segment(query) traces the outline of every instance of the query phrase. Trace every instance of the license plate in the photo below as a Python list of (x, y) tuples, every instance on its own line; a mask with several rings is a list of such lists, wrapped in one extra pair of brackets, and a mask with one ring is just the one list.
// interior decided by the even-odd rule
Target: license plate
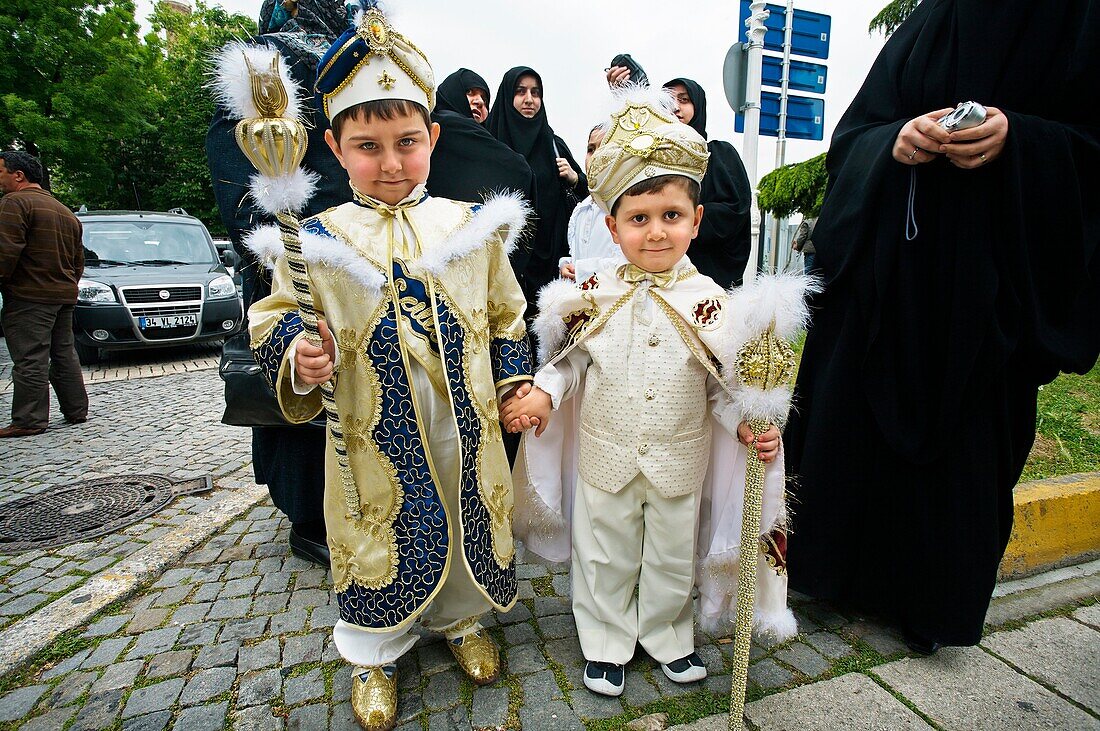
[(138, 318), (139, 327), (142, 329), (165, 328), (194, 327), (198, 326), (198, 316), (194, 314), (178, 315), (147, 317), (142, 317)]

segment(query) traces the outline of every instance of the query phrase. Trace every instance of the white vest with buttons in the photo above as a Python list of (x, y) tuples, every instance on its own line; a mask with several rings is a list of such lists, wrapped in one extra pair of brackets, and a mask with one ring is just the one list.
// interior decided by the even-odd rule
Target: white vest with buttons
[(582, 343), (592, 359), (586, 375), (580, 430), (579, 473), (588, 484), (614, 494), (641, 472), (662, 496), (668, 498), (689, 494), (701, 487), (710, 459), (711, 422), (708, 416), (707, 370), (694, 356), (667, 315), (650, 298), (647, 285), (641, 285), (631, 302), (621, 308), (594, 334)]

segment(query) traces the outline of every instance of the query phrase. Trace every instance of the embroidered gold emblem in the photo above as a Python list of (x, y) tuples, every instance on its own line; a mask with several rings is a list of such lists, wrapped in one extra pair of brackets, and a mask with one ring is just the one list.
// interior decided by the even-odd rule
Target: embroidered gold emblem
[(697, 329), (706, 330), (712, 330), (720, 324), (722, 311), (722, 302), (716, 298), (708, 298), (700, 301), (693, 306), (691, 314), (693, 324)]
[(366, 450), (370, 439), (368, 434), (369, 424), (366, 420), (359, 418), (344, 418), (341, 425), (343, 429), (345, 442), (349, 453), (361, 452)]
[(414, 297), (410, 296), (400, 298), (400, 302), (401, 308), (405, 314), (415, 321), (434, 338), (435, 326), (433, 314), (428, 304)]
[(488, 346), (489, 338), (489, 322), (487, 312), (483, 309), (479, 308), (474, 310), (470, 313), (470, 331), (468, 335), (472, 350), (476, 352), (480, 352)]
[(383, 71), (383, 73), (379, 75), (377, 83), (386, 90), (392, 90), (397, 80), (397, 79), (389, 74), (388, 71)]
[(501, 438), (501, 432), (496, 397), (491, 397), (486, 401), (485, 412), (481, 414), (483, 425), (483, 430), (487, 438), (494, 441)]
[(354, 370), (359, 356), (359, 348), (361, 344), (361, 339), (355, 329), (349, 328), (340, 328), (338, 332), (338, 345), (340, 358), (339, 371)]
[(494, 530), (497, 531), (510, 526), (515, 505), (507, 505), (508, 488), (500, 483), (494, 483), (486, 503)]
[(619, 125), (624, 131), (633, 132), (641, 129), (649, 123), (651, 116), (650, 110), (646, 107), (638, 107), (630, 106), (627, 111), (619, 120)]

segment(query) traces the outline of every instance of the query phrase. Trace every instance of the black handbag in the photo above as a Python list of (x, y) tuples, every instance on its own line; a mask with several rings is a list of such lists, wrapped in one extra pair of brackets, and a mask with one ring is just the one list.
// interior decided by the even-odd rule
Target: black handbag
[(251, 350), (249, 332), (245, 330), (226, 340), (223, 346), (219, 369), (219, 374), (224, 383), (225, 409), (221, 419), (222, 423), (233, 426), (252, 427), (289, 426), (282, 413), (275, 394), (265, 377)]

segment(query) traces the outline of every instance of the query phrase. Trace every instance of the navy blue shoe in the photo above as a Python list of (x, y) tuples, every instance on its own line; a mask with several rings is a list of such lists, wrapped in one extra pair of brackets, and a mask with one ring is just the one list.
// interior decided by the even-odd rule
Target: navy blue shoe
[(696, 682), (703, 679), (707, 676), (707, 671), (700, 657), (694, 652), (689, 655), (666, 664), (661, 664), (662, 671), (672, 681), (678, 683), (685, 683)]
[(587, 661), (583, 679), (585, 687), (595, 693), (607, 696), (616, 697), (622, 695), (625, 685), (625, 670), (623, 665), (612, 663), (593, 661)]

